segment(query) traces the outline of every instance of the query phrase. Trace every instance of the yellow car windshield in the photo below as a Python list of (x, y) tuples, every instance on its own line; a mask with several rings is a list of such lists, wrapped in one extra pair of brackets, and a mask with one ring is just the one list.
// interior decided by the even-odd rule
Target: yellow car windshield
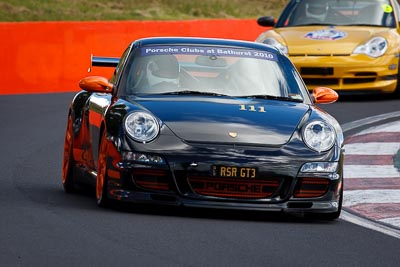
[(316, 25), (363, 25), (370, 26), (395, 27), (394, 8), (389, 0), (343, 0), (339, 1), (335, 0), (302, 0), (288, 6), (288, 8), (284, 11), (277, 24), (277, 27)]

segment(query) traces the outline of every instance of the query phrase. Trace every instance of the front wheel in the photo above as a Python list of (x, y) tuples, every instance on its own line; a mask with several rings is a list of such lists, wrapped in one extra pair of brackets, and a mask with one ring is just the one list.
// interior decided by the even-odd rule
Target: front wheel
[(101, 137), (98, 156), (98, 166), (96, 182), (96, 197), (97, 205), (101, 207), (108, 207), (110, 204), (110, 200), (107, 195), (107, 190), (108, 192), (107, 185), (108, 181), (107, 176), (107, 163), (108, 151), (106, 135), (106, 131), (104, 130)]
[(70, 115), (68, 118), (66, 133), (65, 135), (64, 148), (63, 156), (62, 171), (62, 184), (65, 192), (69, 193), (73, 193), (77, 191), (76, 190), (73, 171), (74, 162), (73, 153), (73, 129), (72, 118)]

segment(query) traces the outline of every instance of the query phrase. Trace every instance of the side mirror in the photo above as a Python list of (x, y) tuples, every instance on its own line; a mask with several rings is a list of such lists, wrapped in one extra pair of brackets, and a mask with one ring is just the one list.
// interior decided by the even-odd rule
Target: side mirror
[(273, 27), (275, 24), (275, 18), (271, 16), (264, 16), (259, 18), (258, 17), (257, 23), (258, 25), (266, 27)]
[(339, 97), (337, 92), (332, 89), (325, 87), (318, 87), (313, 90), (312, 95), (314, 97), (315, 103), (320, 104), (324, 104), (333, 103), (337, 101)]
[(81, 89), (91, 92), (106, 93), (111, 93), (113, 89), (113, 84), (109, 82), (107, 78), (100, 76), (91, 76), (83, 78), (79, 81), (79, 85)]

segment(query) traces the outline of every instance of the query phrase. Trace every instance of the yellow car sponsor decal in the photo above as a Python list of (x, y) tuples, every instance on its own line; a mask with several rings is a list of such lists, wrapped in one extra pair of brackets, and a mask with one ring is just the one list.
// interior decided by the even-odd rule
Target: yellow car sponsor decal
[(337, 30), (333, 28), (326, 28), (328, 29), (317, 30), (309, 32), (305, 34), (304, 38), (314, 40), (338, 40), (346, 37), (347, 35), (347, 33), (346, 32)]

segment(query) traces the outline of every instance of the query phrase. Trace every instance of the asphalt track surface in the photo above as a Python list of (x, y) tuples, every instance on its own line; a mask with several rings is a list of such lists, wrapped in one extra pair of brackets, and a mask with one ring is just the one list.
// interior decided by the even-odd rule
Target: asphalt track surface
[[(170, 209), (155, 207), (124, 205), (117, 209), (101, 209), (96, 206), (93, 194), (89, 192), (76, 195), (64, 194), (61, 184), (61, 160), (68, 105), (72, 98), (72, 93), (60, 94), (20, 95), (0, 96), (0, 133), (1, 139), (0, 168), (0, 266), (9, 266), (126, 266), (339, 266), (397, 266), (400, 261), (400, 239), (340, 219), (333, 222), (315, 221), (274, 213), (187, 209)], [(349, 123), (363, 118), (400, 110), (400, 100), (373, 97), (345, 99), (335, 104), (320, 106), (335, 116), (341, 124)]]

